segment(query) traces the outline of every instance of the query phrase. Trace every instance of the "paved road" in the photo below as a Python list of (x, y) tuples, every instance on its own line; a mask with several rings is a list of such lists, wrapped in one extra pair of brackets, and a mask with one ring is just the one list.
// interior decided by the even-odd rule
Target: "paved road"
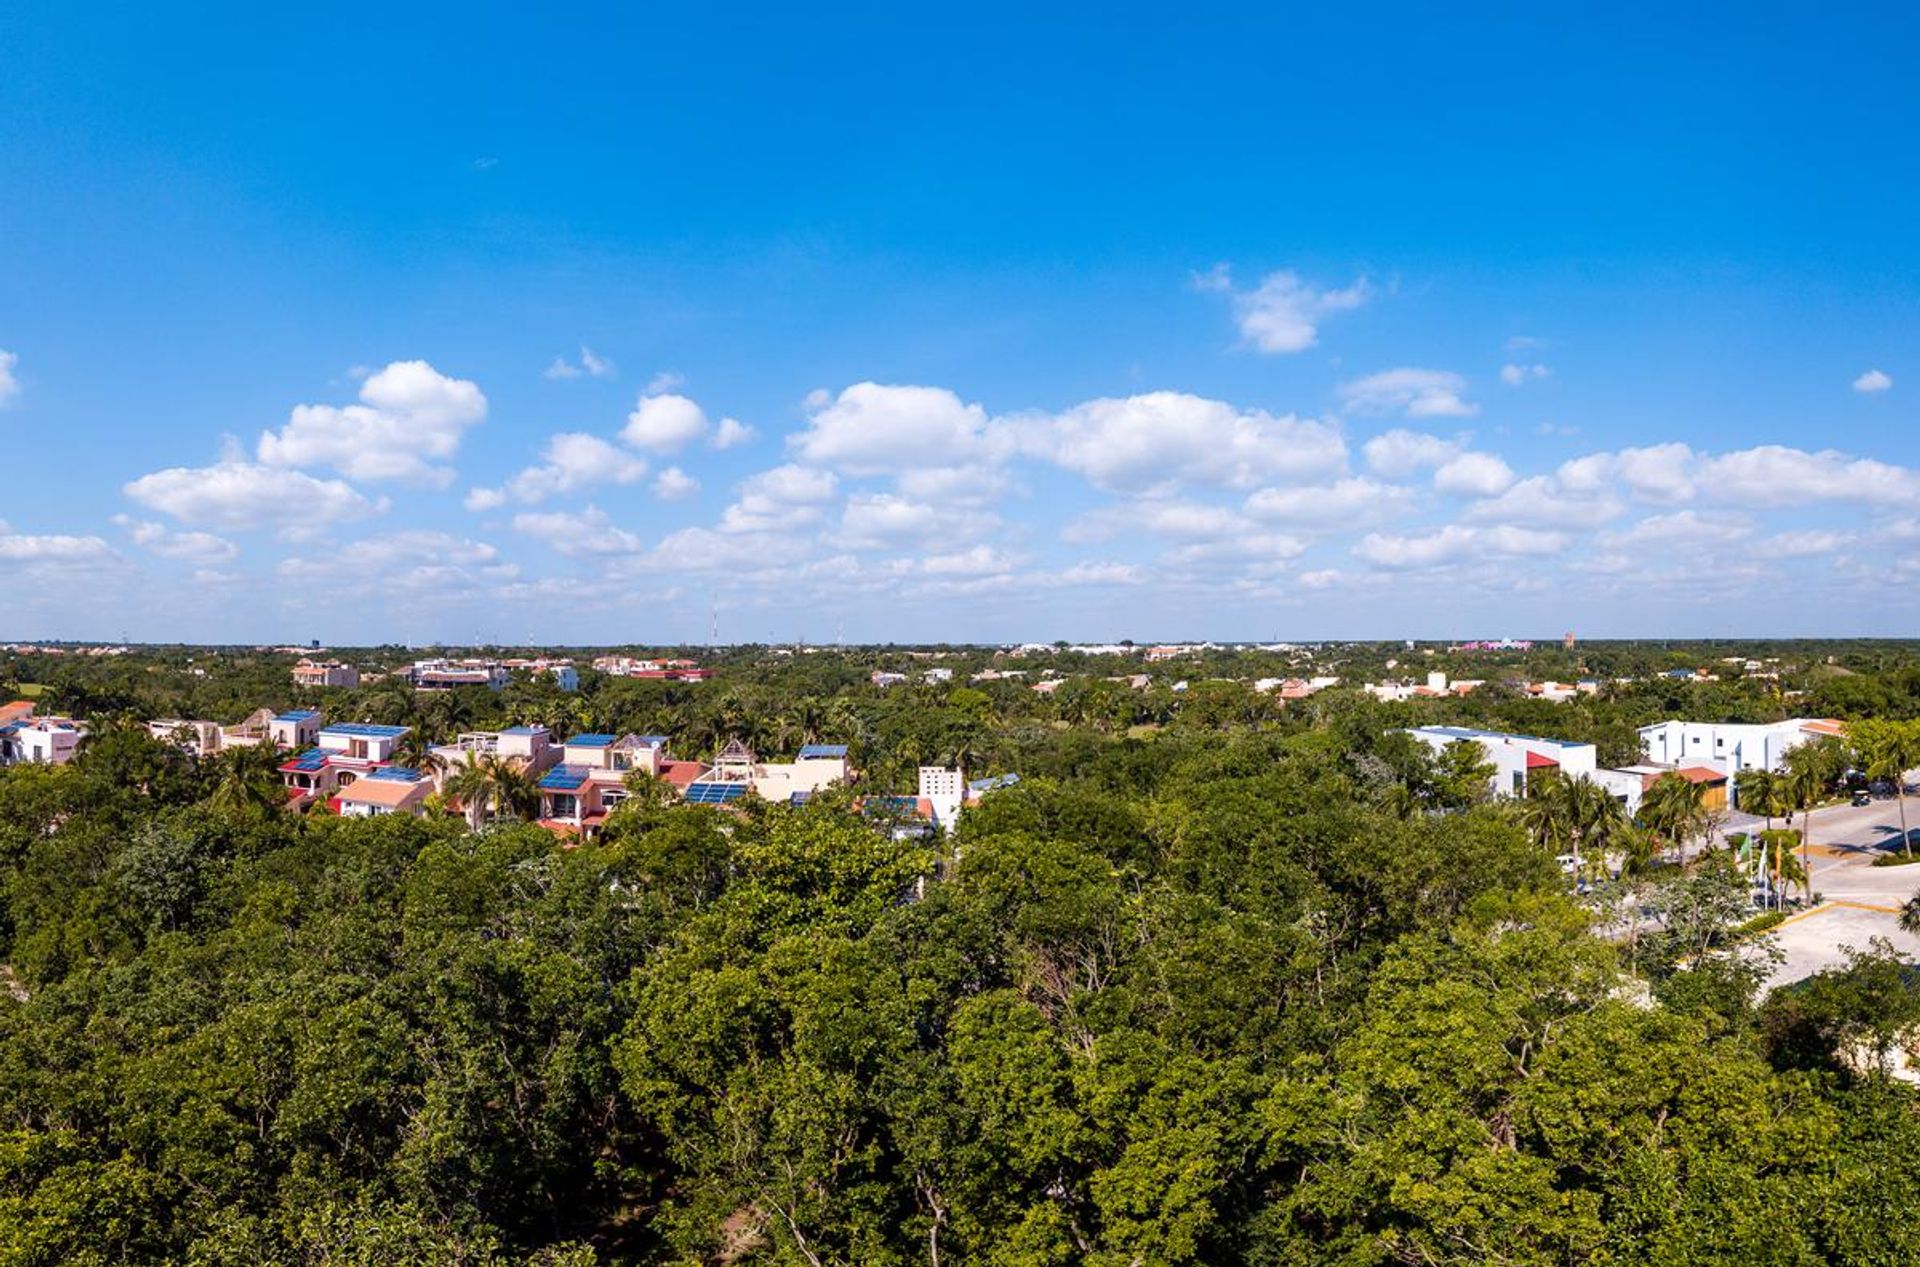
[[(1790, 918), (1775, 934), (1785, 958), (1770, 977), (1768, 986), (1790, 982), (1846, 962), (1845, 946), (1864, 949), (1873, 938), (1885, 938), (1904, 956), (1920, 962), (1920, 938), (1899, 930), (1895, 913), (1920, 887), (1920, 866), (1875, 868), (1871, 861), (1884, 852), (1901, 850), (1898, 802), (1890, 798), (1861, 808), (1845, 805), (1814, 811), (1811, 835), (1811, 888), (1826, 898), (1826, 905)], [(1916, 853), (1920, 853), (1920, 796), (1908, 795), (1906, 807)], [(1724, 831), (1754, 830), (1765, 824), (1734, 813)]]

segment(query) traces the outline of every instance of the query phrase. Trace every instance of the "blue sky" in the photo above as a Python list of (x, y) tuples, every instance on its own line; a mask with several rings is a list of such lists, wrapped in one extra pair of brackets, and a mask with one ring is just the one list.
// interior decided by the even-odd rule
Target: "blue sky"
[(155, 13), (33, 3), (0, 13), (0, 429), (12, 480), (0, 543), (9, 638), (703, 641), (717, 606), (723, 640), (1094, 638), (1912, 633), (1920, 555), (1920, 462), (1909, 452), (1920, 343), (1912, 16), (1898, 8), (1696, 10), (1632, 19), (1611, 8), (1482, 7), (1472, 17), (1415, 6), (1244, 16), (1093, 5), (1036, 21), (1022, 6), (766, 8), (640, 16), (611, 6), (337, 7), (327, 18), (254, 6)]

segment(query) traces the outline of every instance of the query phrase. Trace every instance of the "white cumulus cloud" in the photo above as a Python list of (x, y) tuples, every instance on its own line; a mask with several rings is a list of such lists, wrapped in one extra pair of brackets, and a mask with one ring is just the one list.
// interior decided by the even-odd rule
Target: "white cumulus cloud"
[(1368, 526), (1406, 511), (1414, 497), (1409, 489), (1365, 477), (1351, 477), (1326, 485), (1269, 488), (1256, 491), (1246, 500), (1246, 512), (1263, 520), (1328, 531)]
[(634, 555), (642, 551), (642, 542), (637, 536), (614, 525), (609, 516), (594, 506), (590, 505), (580, 512), (523, 512), (514, 516), (513, 525), (516, 531), (539, 540), (555, 552), (569, 557)]
[(1532, 381), (1537, 381), (1551, 376), (1551, 371), (1548, 366), (1538, 363), (1510, 363), (1503, 366), (1500, 372), (1501, 381), (1510, 386), (1520, 386)]
[(794, 530), (820, 523), (824, 517), (823, 507), (837, 496), (840, 481), (832, 472), (789, 463), (757, 474), (742, 483), (737, 500), (724, 511), (719, 531), (726, 533), (744, 534)]
[(1451, 371), (1403, 367), (1379, 372), (1342, 385), (1338, 392), (1345, 407), (1356, 413), (1372, 415), (1399, 414), (1412, 418), (1472, 416), (1479, 409), (1464, 399), (1467, 384), (1464, 377)]
[(372, 501), (342, 480), (317, 478), (298, 471), (232, 460), (201, 468), (171, 468), (144, 475), (124, 485), (123, 492), (134, 501), (188, 524), (242, 532), (271, 527), (289, 538), (316, 535), (336, 523), (365, 518), (386, 510), (386, 501)]
[(700, 482), (678, 466), (664, 468), (653, 481), (652, 490), (655, 497), (662, 500), (671, 501), (683, 499), (698, 491)]
[(1368, 440), (1363, 446), (1363, 454), (1369, 467), (1376, 472), (1391, 479), (1403, 479), (1421, 470), (1440, 466), (1462, 450), (1458, 442), (1420, 432), (1396, 428)]
[(1480, 526), (1450, 524), (1429, 533), (1401, 535), (1371, 533), (1353, 547), (1354, 555), (1383, 568), (1402, 570), (1435, 567), (1470, 558), (1548, 555), (1563, 550), (1569, 541), (1565, 534), (1510, 525)]
[(585, 376), (599, 378), (611, 377), (617, 372), (613, 362), (596, 354), (589, 347), (582, 345), (580, 349), (580, 358), (578, 363), (569, 362), (566, 358), (557, 356), (543, 373), (544, 377), (554, 380), (569, 380)]
[(1875, 367), (1863, 373), (1853, 380), (1852, 387), (1857, 392), (1868, 394), (1885, 392), (1893, 386), (1893, 380), (1891, 376)]
[(0, 409), (6, 408), (16, 401), (21, 391), (21, 387), (16, 372), (18, 361), (17, 354), (6, 350), (0, 350)]
[(200, 531), (174, 531), (157, 522), (137, 520), (127, 515), (115, 515), (112, 521), (125, 530), (134, 544), (160, 557), (184, 560), (206, 566), (230, 561), (239, 555), (238, 547), (230, 541), (214, 534)]
[(1268, 273), (1252, 291), (1235, 291), (1230, 272), (1223, 264), (1194, 279), (1197, 289), (1230, 295), (1243, 344), (1266, 354), (1289, 354), (1303, 351), (1317, 344), (1319, 325), (1330, 315), (1359, 308), (1369, 297), (1370, 289), (1364, 277), (1343, 289), (1318, 289), (1290, 270)]
[(1315, 479), (1344, 473), (1348, 451), (1339, 430), (1318, 420), (1237, 408), (1225, 402), (1179, 392), (1158, 391), (1135, 396), (1092, 400), (1054, 416), (1029, 416), (1018, 421), (1023, 448), (1112, 491), (1139, 491), (1188, 483), (1243, 490), (1273, 479)]
[(1516, 477), (1510, 466), (1496, 455), (1478, 452), (1464, 452), (1444, 463), (1435, 471), (1434, 484), (1439, 491), (1460, 496), (1482, 498), (1498, 496), (1514, 484)]
[(806, 429), (788, 438), (789, 448), (802, 460), (859, 475), (878, 475), (925, 466), (943, 466), (992, 460), (1006, 453), (1005, 440), (991, 427), (985, 410), (944, 388), (864, 382), (851, 385), (832, 398), (811, 397)]
[(359, 393), (361, 403), (347, 406), (298, 405), (280, 432), (262, 432), (257, 447), (258, 460), (265, 466), (303, 468), (327, 466), (350, 478), (365, 480), (411, 480), (444, 486), (454, 478), (452, 470), (434, 464), (454, 456), (465, 432), (486, 418), (487, 399), (474, 382), (450, 378), (423, 361), (394, 362), (364, 380)]
[(704, 434), (708, 426), (706, 415), (698, 404), (686, 396), (669, 392), (640, 396), (621, 433), (622, 439), (634, 447), (661, 453), (674, 452)]
[(469, 509), (490, 510), (510, 499), (534, 505), (548, 498), (603, 484), (629, 485), (642, 479), (648, 471), (647, 462), (594, 435), (583, 433), (560, 433), (549, 437), (542, 464), (524, 469), (510, 480), (503, 490), (474, 489), (465, 500)]
[(728, 416), (721, 419), (715, 430), (710, 442), (711, 447), (717, 450), (726, 450), (745, 445), (755, 438), (756, 433), (754, 428), (732, 417)]

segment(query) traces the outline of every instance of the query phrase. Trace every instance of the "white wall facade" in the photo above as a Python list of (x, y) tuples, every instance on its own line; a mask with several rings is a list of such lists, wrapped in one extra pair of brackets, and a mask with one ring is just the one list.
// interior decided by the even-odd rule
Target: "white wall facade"
[(1590, 744), (1570, 743), (1539, 737), (1476, 730), (1462, 727), (1430, 726), (1414, 728), (1405, 732), (1432, 749), (1437, 756), (1454, 742), (1467, 741), (1479, 745), (1485, 759), (1496, 768), (1488, 784), (1495, 795), (1517, 797), (1525, 794), (1529, 754), (1550, 760), (1567, 777), (1592, 777), (1598, 768), (1596, 747)]

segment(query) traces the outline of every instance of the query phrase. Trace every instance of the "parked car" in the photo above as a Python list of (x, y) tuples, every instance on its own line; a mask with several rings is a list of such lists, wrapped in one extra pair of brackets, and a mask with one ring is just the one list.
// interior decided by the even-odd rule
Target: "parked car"
[(1895, 786), (1892, 781), (1884, 779), (1872, 781), (1868, 789), (1875, 798), (1889, 798), (1896, 794)]
[(1867, 806), (1873, 804), (1873, 798), (1870, 792), (1864, 788), (1854, 792), (1851, 798), (1851, 804), (1856, 807)]

